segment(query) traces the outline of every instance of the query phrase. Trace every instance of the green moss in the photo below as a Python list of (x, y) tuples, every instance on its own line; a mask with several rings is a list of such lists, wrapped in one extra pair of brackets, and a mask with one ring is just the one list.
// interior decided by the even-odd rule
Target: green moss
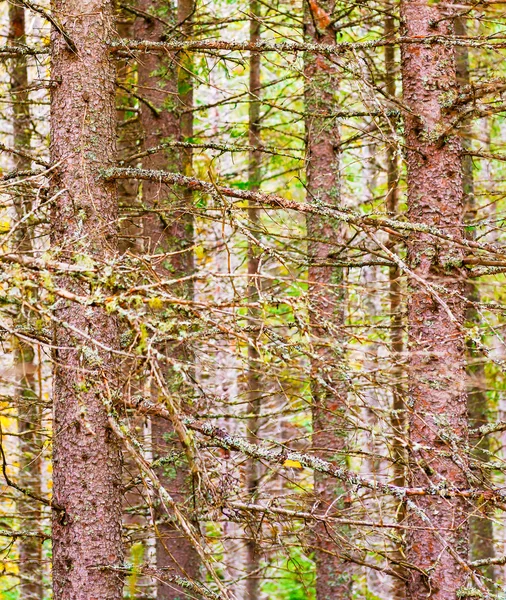
[(450, 90), (441, 93), (438, 98), (439, 105), (443, 108), (449, 108), (453, 106), (457, 98), (457, 92), (454, 90)]
[(74, 390), (78, 393), (86, 393), (90, 391), (90, 388), (88, 383), (86, 379), (80, 381), (73, 384), (73, 386)]

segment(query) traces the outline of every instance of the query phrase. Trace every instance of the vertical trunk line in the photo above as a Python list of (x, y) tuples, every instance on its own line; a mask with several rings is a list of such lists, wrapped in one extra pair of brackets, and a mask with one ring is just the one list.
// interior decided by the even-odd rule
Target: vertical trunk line
[[(261, 130), (260, 117), (261, 105), (260, 96), (261, 82), (261, 55), (253, 51), (250, 55), (249, 84), (249, 111), (248, 134), (250, 148), (248, 159), (248, 186), (251, 191), (259, 191), (261, 178), (261, 153), (258, 149), (261, 143)], [(247, 412), (252, 417), (248, 421), (248, 441), (256, 443), (260, 425), (261, 402), (260, 357), (257, 347), (253, 344), (248, 344), (247, 384)], [(247, 559), (247, 577), (246, 596), (247, 600), (257, 600), (259, 596), (260, 582), (260, 550), (255, 536), (256, 532), (252, 526), (246, 543)], [(248, 247), (248, 280), (247, 293), (248, 301), (253, 303), (259, 300), (259, 248), (250, 240)], [(249, 40), (252, 45), (260, 41), (261, 20), (260, 3), (256, 0), (250, 0)], [(254, 498), (258, 492), (260, 473), (258, 461), (251, 459), (247, 465), (247, 485), (249, 497)], [(256, 237), (259, 224), (259, 209), (250, 205), (248, 209), (248, 216), (253, 235)], [(259, 328), (260, 311), (256, 308), (248, 308), (249, 323), (254, 329)]]
[[(193, 107), (194, 101), (193, 72), (193, 61), (192, 52), (182, 54), (179, 59), (180, 65), (178, 79), (178, 91), (180, 106), (182, 111), (180, 119), (181, 137), (183, 141), (191, 141), (194, 132), (193, 113), (190, 109)], [(195, 10), (195, 0), (178, 0), (177, 17), (180, 24), (180, 32), (184, 40), (191, 40), (194, 28), (193, 23), (193, 18)], [(182, 151), (182, 173), (188, 176), (192, 175), (193, 155), (193, 150), (185, 147)], [(185, 188), (183, 191), (187, 205), (191, 206), (193, 198), (193, 194), (191, 190)]]
[[(466, 270), (462, 266), (463, 251), (457, 246), (436, 241), (426, 234), (417, 234), (408, 241), (408, 261), (412, 270), (430, 285), (445, 287), (443, 298), (453, 313), (453, 321), (425, 286), (414, 280), (409, 281), (411, 291), (408, 306), (409, 343), (409, 391), (408, 404), (410, 412), (409, 455), (409, 484), (414, 486), (439, 485), (468, 487), (468, 458), (460, 448), (467, 444), (466, 348), (463, 326), (465, 315)], [(458, 92), (456, 57), (453, 46), (438, 43), (431, 46), (401, 45), (403, 100), (412, 112), (405, 114), (406, 152), (408, 172), (408, 216), (411, 222), (434, 225), (460, 239), (464, 234), (464, 191), (461, 138), (453, 132), (443, 135), (450, 121), (447, 98)], [(466, 516), (470, 506), (461, 498), (443, 500), (428, 496), (415, 500), (416, 508), (407, 510), (407, 522), (413, 526), (426, 525), (419, 512), (424, 512), (432, 527), (444, 537), (447, 544), (427, 529), (410, 529), (407, 535), (407, 559), (420, 570), (410, 570), (407, 591), (410, 600), (453, 600), (458, 590), (467, 585), (469, 576), (460, 562), (468, 560), (469, 534)], [(420, 38), (432, 35), (454, 35), (454, 18), (460, 9), (451, 3), (421, 3), (414, 0), (401, 0), (402, 35)]]
[[(151, 522), (143, 510), (147, 503), (142, 483), (132, 486), (132, 482), (141, 475), (138, 466), (130, 453), (126, 452), (124, 456), (123, 481), (125, 492), (123, 496), (123, 528), (124, 550), (126, 561), (136, 566), (149, 560), (155, 538), (150, 534), (146, 535), (146, 530)], [(125, 117), (125, 107), (137, 108), (138, 101), (128, 93), (128, 87), (135, 84), (137, 72), (135, 62), (127, 59), (117, 59), (117, 80), (122, 87), (117, 87), (116, 100), (120, 109), (117, 113), (118, 158), (121, 162), (136, 152), (138, 141), (141, 137), (139, 119), (130, 119)], [(141, 225), (134, 215), (139, 212), (139, 184), (137, 180), (123, 180), (118, 182), (118, 195), (120, 222), (119, 250), (121, 254), (128, 253), (139, 253), (141, 244), (139, 239), (142, 232)], [(125, 380), (124, 393), (127, 398), (143, 395), (146, 385), (143, 375), (142, 361), (131, 358), (123, 361), (122, 370)], [(155, 584), (150, 577), (135, 572), (127, 577), (126, 585), (131, 599), (154, 595)], [(117, 29), (119, 37), (126, 39), (133, 39), (134, 16), (119, 6)], [(130, 418), (131, 429), (145, 448), (151, 441), (146, 433), (146, 415), (131, 414)], [(125, 323), (124, 331), (128, 334), (129, 328)]]
[[(483, 353), (477, 350), (473, 342), (468, 339), (467, 346), (468, 402), (468, 411), (469, 427), (473, 429), (481, 427), (488, 423), (488, 404), (486, 392), (486, 378), (483, 361)], [(493, 522), (493, 507), (486, 504), (476, 507), (469, 519), (470, 541), (470, 559), (474, 561), (495, 558)], [(477, 209), (474, 188), (472, 156), (463, 155), (463, 184), (466, 221), (473, 221), (476, 217)], [(482, 436), (478, 444), (473, 444), (473, 459), (472, 472), (480, 481), (480, 487), (487, 488), (487, 481), (490, 475), (482, 465), (490, 460), (490, 436)], [(480, 302), (480, 290), (476, 283), (469, 281), (466, 287), (466, 298), (473, 304), (468, 304), (466, 310), (466, 320), (474, 325), (480, 325), (480, 316), (474, 304)], [(469, 53), (467, 47), (457, 47), (456, 52), (458, 83), (461, 89), (470, 84), (469, 63)], [(496, 574), (496, 567), (492, 564), (484, 566), (481, 570), (488, 588), (493, 592), (495, 588)], [(471, 146), (472, 126), (469, 124), (461, 129), (463, 140), (463, 148), (467, 151)], [(455, 34), (464, 37), (467, 29), (464, 16), (455, 20)], [(470, 232), (466, 236), (473, 236)]]
[[(404, 349), (403, 334), (403, 322), (401, 308), (401, 273), (399, 267), (396, 265), (389, 268), (390, 336), (393, 384), (392, 389), (392, 405), (391, 422), (393, 437), (392, 448), (393, 470), (393, 484), (402, 487), (406, 485), (406, 454), (403, 442), (406, 435), (406, 408), (404, 402), (405, 390), (402, 382), (403, 376), (402, 354)], [(389, 215), (394, 219), (398, 214), (399, 188), (399, 164), (396, 145), (394, 141), (387, 146), (387, 185), (386, 208)], [(400, 532), (394, 543), (394, 570), (400, 578), (392, 580), (392, 600), (405, 600), (405, 585), (402, 579), (408, 576), (403, 564), (405, 540)], [(389, 97), (395, 98), (396, 94), (395, 69), (395, 46), (385, 46), (384, 54), (385, 72), (385, 89)], [(395, 33), (395, 20), (392, 13), (385, 16), (384, 28), (385, 38), (393, 37)], [(400, 500), (397, 506), (395, 515), (398, 523), (403, 523), (406, 513), (405, 501)], [(397, 240), (395, 236), (389, 234), (389, 242), (393, 248)], [(390, 3), (386, 9), (393, 12), (394, 6)]]
[[(140, 116), (144, 149), (154, 147), (168, 141), (178, 141), (192, 135), (192, 112), (184, 114), (183, 109), (192, 103), (193, 97), (190, 56), (182, 53), (171, 53), (167, 55), (143, 55), (138, 60), (138, 93), (150, 104), (140, 103)], [(178, 278), (193, 272), (193, 237), (192, 194), (184, 190), (176, 189), (153, 182), (144, 182), (142, 186), (142, 203), (146, 213), (142, 218), (143, 236), (148, 247), (144, 249), (145, 254), (169, 254), (164, 261), (157, 261), (153, 268), (159, 278)], [(155, 460), (164, 456), (164, 465), (156, 469), (160, 481), (183, 511), (195, 509), (195, 488), (186, 440), (180, 439), (176, 430), (159, 417), (153, 417), (151, 422), (152, 442)], [(162, 507), (157, 506), (154, 513), (157, 520), (156, 563), (159, 569), (171, 569), (191, 580), (199, 580), (201, 561), (195, 548), (174, 523), (170, 521)], [(170, 22), (181, 35), (187, 36), (191, 34), (194, 0), (179, 0), (176, 11), (163, 0), (138, 0), (137, 6), (144, 15), (157, 15)], [(191, 151), (170, 148), (142, 158), (142, 168), (164, 170), (181, 173), (191, 170)], [(178, 398), (180, 411), (194, 412), (191, 390), (180, 373), (170, 367), (163, 367), (165, 387), (174, 398)], [(135, 27), (135, 38), (158, 42), (164, 39), (166, 28), (157, 18), (138, 17)], [(193, 354), (190, 347), (165, 341), (159, 350), (182, 364), (187, 371), (192, 371)], [(181, 597), (181, 588), (158, 581), (157, 600), (174, 600)], [(177, 286), (174, 291), (184, 297), (193, 297), (193, 283), (184, 283)], [(152, 393), (156, 402), (164, 402), (159, 390), (155, 385)], [(183, 327), (187, 316), (181, 308), (177, 318)]]
[[(345, 242), (345, 231), (342, 225), (331, 218), (312, 215), (307, 218), (309, 273), (310, 324), (312, 336), (313, 352), (319, 357), (311, 362), (311, 379), (313, 431), (312, 445), (318, 456), (347, 464), (347, 428), (345, 415), (347, 408), (347, 387), (340, 373), (340, 366), (346, 357), (339, 341), (344, 339), (344, 299), (343, 268), (328, 266), (329, 256)], [(339, 206), (340, 198), (339, 169), (340, 165), (339, 146), (340, 136), (337, 121), (317, 116), (336, 112), (339, 81), (338, 68), (333, 59), (306, 53), (304, 66), (306, 111), (310, 116), (306, 116), (307, 201)], [(316, 575), (316, 600), (351, 599), (353, 565), (347, 560), (352, 544), (351, 533), (346, 527), (330, 529), (325, 523), (317, 523), (314, 528)], [(311, 0), (305, 9), (304, 24), (306, 42), (329, 44), (335, 43), (335, 34), (330, 26), (335, 4), (334, 0), (317, 1)], [(345, 515), (349, 505), (346, 500), (346, 488), (322, 474), (315, 473), (314, 487), (316, 500), (323, 513), (331, 509), (331, 514)]]
[[(41, 483), (40, 436), (41, 418), (40, 400), (37, 390), (35, 356), (34, 347), (25, 341), (16, 340), (15, 361), (20, 371), (19, 387), (16, 392), (18, 413), (19, 451), (19, 485), (40, 495)], [(9, 75), (10, 81), (10, 91), (13, 109), (13, 139), (14, 149), (30, 153), (31, 138), (27, 59), (25, 55), (12, 58)], [(29, 600), (40, 600), (43, 594), (42, 579), (42, 546), (41, 539), (36, 537), (21, 537), (19, 543), (19, 560), (20, 596)], [(23, 6), (9, 3), (9, 29), (8, 40), (11, 45), (26, 45), (25, 10)], [(17, 509), (21, 518), (20, 528), (40, 528), (41, 510), (38, 504), (22, 496), (17, 502)], [(18, 227), (15, 243), (17, 252), (30, 254), (32, 247), (30, 224), (26, 222)], [(30, 199), (14, 189), (13, 198), (16, 215), (19, 222), (31, 209)], [(22, 171), (31, 170), (31, 161), (23, 156), (15, 156), (15, 169)], [(25, 315), (22, 307), (17, 317), (17, 323), (21, 328), (28, 323), (30, 316)]]

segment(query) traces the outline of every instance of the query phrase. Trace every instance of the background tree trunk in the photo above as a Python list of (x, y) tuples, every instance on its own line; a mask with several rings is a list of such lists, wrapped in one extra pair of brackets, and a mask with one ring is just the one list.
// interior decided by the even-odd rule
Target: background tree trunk
[[(41, 462), (40, 458), (41, 442), (39, 433), (41, 428), (41, 410), (36, 378), (38, 368), (35, 362), (35, 351), (34, 346), (18, 338), (16, 342), (16, 360), (19, 385), (17, 393), (19, 447), (19, 473), (18, 482), (21, 487), (29, 489), (39, 496), (41, 489)], [(13, 137), (14, 149), (30, 156), (31, 131), (27, 60), (26, 56), (19, 56), (12, 59), (10, 67), (10, 87), (13, 115)], [(41, 539), (36, 537), (22, 537), (19, 542), (19, 560), (20, 596), (29, 600), (40, 600), (43, 594), (42, 577), (42, 546)], [(32, 249), (32, 238), (33, 232), (25, 218), (32, 208), (30, 198), (30, 189), (17, 188), (13, 194), (17, 220), (16, 252), (30, 256)], [(25, 10), (23, 6), (9, 3), (9, 43), (14, 46), (26, 45), (25, 24)], [(41, 512), (39, 504), (28, 498), (21, 496), (17, 502), (21, 528), (28, 530), (39, 529), (41, 524)], [(31, 167), (31, 160), (25, 156), (14, 155), (15, 171), (29, 171)], [(21, 304), (17, 318), (18, 326), (22, 328), (26, 326), (30, 316), (25, 314), (25, 309)]]
[[(460, 266), (464, 254), (459, 247), (438, 241), (428, 235), (419, 233), (411, 236), (408, 248), (409, 265), (421, 280), (409, 279), (411, 292), (408, 305), (409, 337), (410, 479), (410, 484), (416, 486), (441, 485), (467, 487), (467, 459), (461, 445), (467, 441), (466, 350), (462, 327), (464, 320), (465, 271)], [(404, 102), (414, 112), (405, 114), (408, 176), (408, 196), (409, 218), (411, 222), (437, 226), (458, 239), (463, 237), (464, 190), (461, 159), (462, 143), (453, 131), (444, 132), (450, 123), (449, 113), (443, 108), (445, 96), (455, 92), (457, 81), (455, 50), (451, 45), (434, 44), (430, 46), (403, 45), (401, 49)], [(454, 598), (457, 590), (466, 584), (466, 574), (461, 561), (467, 561), (469, 545), (465, 500), (458, 498), (444, 500), (425, 495), (409, 504), (407, 517), (411, 526), (426, 525), (422, 512), (436, 531), (409, 529), (406, 553), (409, 561), (427, 574), (411, 570), (408, 585), (408, 595), (412, 600), (430, 597), (439, 600)], [(403, 35), (414, 37), (454, 34), (452, 4), (426, 6), (416, 1), (404, 0), (401, 4), (401, 16), (404, 26)], [(452, 316), (427, 286), (444, 286), (442, 297)]]
[[(149, 508), (150, 498), (143, 484), (138, 466), (130, 453), (125, 453), (123, 468), (123, 534), (125, 561), (136, 567), (153, 561), (155, 538), (152, 530)], [(116, 95), (117, 115), (118, 161), (125, 161), (137, 152), (141, 133), (138, 111), (139, 100), (132, 96), (130, 91), (136, 81), (137, 73), (136, 63), (128, 58), (117, 60), (117, 78), (118, 86)], [(119, 226), (119, 251), (121, 255), (127, 254), (140, 255), (142, 250), (142, 225), (138, 217), (140, 206), (139, 182), (135, 180), (123, 180), (118, 182)], [(124, 397), (133, 400), (145, 395), (150, 384), (146, 381), (144, 363), (142, 359), (131, 358), (122, 362), (122, 370), (124, 377)], [(126, 587), (130, 598), (138, 600), (155, 596), (156, 582), (150, 577), (134, 572), (127, 578)], [(151, 442), (149, 418), (131, 411), (129, 415), (129, 426), (132, 433), (148, 454)], [(117, 32), (121, 38), (132, 40), (135, 17), (123, 3), (118, 10)], [(129, 336), (130, 328), (126, 325), (121, 327), (122, 334)]]
[[(392, 442), (393, 484), (403, 487), (406, 483), (406, 453), (403, 442), (406, 437), (406, 408), (404, 400), (406, 392), (403, 382), (404, 366), (401, 361), (404, 349), (403, 328), (401, 271), (398, 264), (389, 268), (389, 292), (390, 314), (390, 344), (392, 367), (392, 410), (391, 425), (394, 438)], [(387, 186), (386, 207), (388, 214), (394, 218), (398, 216), (399, 193), (399, 181), (400, 175), (397, 144), (392, 141), (387, 147)], [(392, 579), (392, 600), (404, 600), (406, 589), (402, 578), (407, 578), (407, 571), (402, 565), (405, 555), (403, 531), (395, 533), (394, 544), (394, 559), (399, 562), (393, 568), (400, 577)], [(395, 51), (394, 46), (386, 46), (384, 51), (385, 73), (385, 90), (390, 98), (395, 98), (396, 92), (395, 70), (396, 72)], [(394, 5), (388, 4), (387, 8), (390, 12), (385, 16), (384, 29), (385, 37), (392, 38), (395, 33)], [(397, 505), (395, 514), (397, 522), (403, 524), (406, 510), (405, 502), (401, 499)], [(397, 240), (395, 235), (389, 234), (389, 242), (394, 248)]]
[[(259, 191), (261, 178), (261, 152), (257, 149), (261, 143), (261, 104), (260, 100), (261, 86), (261, 54), (253, 52), (250, 54), (249, 71), (249, 108), (248, 139), (250, 147), (248, 161), (248, 188), (252, 191)], [(247, 420), (248, 438), (251, 443), (257, 443), (260, 424), (262, 389), (260, 356), (258, 348), (253, 344), (248, 344), (247, 384), (247, 412), (253, 417)], [(246, 600), (255, 600), (259, 599), (260, 579), (260, 545), (255, 538), (258, 533), (255, 523), (248, 529), (246, 546), (247, 558), (246, 566), (247, 577)], [(251, 239), (248, 246), (248, 279), (247, 296), (250, 303), (258, 302), (261, 282), (259, 278), (259, 249)], [(261, 21), (260, 4), (257, 0), (250, 0), (249, 40), (251, 44), (257, 44), (260, 40)], [(247, 467), (247, 486), (249, 498), (254, 502), (259, 491), (260, 465), (256, 460), (249, 460)], [(249, 225), (252, 229), (252, 235), (256, 237), (259, 224), (259, 209), (251, 205), (248, 209)], [(260, 329), (260, 316), (258, 308), (249, 308), (250, 326)]]
[[(53, 584), (55, 600), (119, 600), (122, 596), (122, 577), (101, 567), (120, 564), (122, 560), (121, 517), (121, 459), (118, 444), (108, 425), (108, 411), (104, 402), (117, 398), (119, 387), (118, 361), (113, 351), (119, 347), (117, 320), (101, 309), (87, 307), (61, 300), (54, 313), (58, 322), (55, 333), (58, 349), (54, 351), (54, 423), (53, 458), (54, 499), (66, 512), (54, 511), (53, 526)], [(103, 182), (100, 171), (113, 165), (116, 158), (115, 64), (106, 43), (114, 32), (113, 3), (102, 0), (88, 0), (85, 5), (77, 0), (54, 0), (53, 14), (75, 44), (75, 48), (59, 31), (52, 31), (52, 78), (59, 84), (51, 89), (51, 161), (57, 167), (52, 181), (53, 207), (52, 242), (59, 259), (69, 262), (102, 264), (110, 262), (116, 256), (117, 238), (117, 200), (115, 184)], [(78, 294), (90, 294), (92, 285), (62, 275), (57, 284)]]
[[(344, 292), (342, 268), (326, 265), (345, 239), (343, 226), (333, 219), (311, 214), (307, 219), (309, 269), (310, 315), (314, 354), (318, 355), (311, 365), (312, 417), (313, 426), (312, 447), (319, 456), (346, 464), (346, 431), (347, 389), (337, 366), (346, 359), (340, 344), (344, 338)], [(312, 115), (306, 119), (307, 201), (340, 206), (339, 160), (339, 132), (337, 120), (318, 115), (326, 115), (337, 109), (338, 71), (334, 58), (306, 54), (304, 70), (306, 84), (305, 93), (306, 111)], [(343, 528), (332, 532), (332, 538), (324, 522), (314, 526), (316, 573), (316, 600), (347, 599), (352, 595), (352, 565), (346, 562), (346, 549), (350, 532)], [(335, 34), (329, 26), (335, 2), (331, 1), (310, 2), (305, 15), (305, 38), (308, 43), (335, 44)], [(346, 492), (340, 482), (315, 472), (314, 491), (320, 510), (345, 515), (344, 497)]]
[[(146, 101), (139, 104), (144, 149), (155, 147), (165, 142), (180, 142), (183, 135), (191, 135), (191, 112), (182, 119), (180, 110), (192, 102), (191, 78), (186, 70), (190, 65), (187, 57), (181, 54), (162, 55), (146, 54), (139, 57), (138, 78), (139, 95)], [(170, 189), (153, 181), (144, 183), (142, 188), (144, 215), (142, 225), (147, 254), (167, 253), (167, 258), (157, 258), (154, 268), (158, 277), (177, 278), (190, 274), (193, 270), (193, 218), (191, 212), (191, 195), (187, 191)], [(157, 470), (160, 480), (176, 502), (189, 509), (194, 509), (193, 480), (185, 454), (185, 449), (165, 419), (153, 417), (151, 427), (154, 458), (168, 458), (169, 462)], [(158, 521), (156, 535), (156, 566), (162, 569), (170, 568), (192, 580), (199, 579), (200, 560), (195, 549), (173, 522), (169, 522), (165, 510), (154, 509)], [(177, 13), (170, 11), (164, 1), (139, 0), (137, 6), (143, 13), (161, 17), (175, 26), (185, 37), (190, 33), (194, 7), (193, 0), (179, 0)], [(188, 172), (191, 165), (191, 153), (173, 148), (168, 148), (142, 158), (142, 166), (147, 169), (163, 169), (173, 172)], [(180, 402), (179, 411), (192, 411), (190, 393), (183, 376), (171, 367), (164, 367), (168, 390)], [(162, 41), (167, 28), (157, 18), (138, 17), (135, 29), (135, 38), (153, 41)], [(180, 342), (168, 343), (163, 350), (169, 357), (183, 364), (186, 371), (192, 371), (192, 351)], [(181, 589), (158, 581), (157, 600), (174, 600), (181, 597)], [(176, 286), (172, 291), (191, 299), (194, 285), (186, 283)], [(183, 59), (182, 78), (178, 80), (178, 65)], [(183, 323), (185, 316), (183, 311), (178, 317)]]
[[(484, 369), (484, 356), (469, 339), (467, 343), (468, 357), (467, 371), (468, 377), (468, 411), (469, 427), (475, 429), (488, 424), (488, 401), (486, 393), (486, 377)], [(477, 507), (469, 519), (470, 541), (470, 557), (472, 561), (495, 558), (493, 519), (493, 508), (486, 503)], [(483, 488), (487, 487), (490, 474), (483, 464), (489, 461), (491, 448), (489, 435), (481, 437), (477, 444), (473, 444), (473, 459), (472, 470)], [(463, 158), (463, 183), (466, 220), (473, 221), (477, 215), (473, 176), (473, 158), (466, 154)], [(466, 289), (466, 297), (471, 303), (466, 306), (466, 320), (475, 325), (479, 325), (480, 317), (476, 307), (480, 300), (480, 290), (477, 284), (469, 280)], [(470, 85), (469, 60), (469, 53), (466, 47), (457, 48), (457, 73), (459, 89), (463, 91)], [(495, 589), (496, 569), (494, 564), (483, 566), (481, 570), (485, 578), (485, 582), (491, 591)], [(471, 150), (472, 126), (469, 124), (461, 129), (464, 149)], [(465, 18), (461, 17), (455, 20), (455, 34), (464, 37), (466, 32)]]

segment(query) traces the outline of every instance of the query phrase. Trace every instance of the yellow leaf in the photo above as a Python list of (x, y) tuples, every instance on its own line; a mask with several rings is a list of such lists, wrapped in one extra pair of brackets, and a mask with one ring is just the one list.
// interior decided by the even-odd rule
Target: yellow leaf
[(200, 261), (204, 258), (205, 252), (204, 246), (198, 245), (195, 247), (195, 254), (198, 260)]
[(290, 459), (286, 459), (284, 463), (283, 462), (283, 466), (288, 467), (299, 469), (302, 469), (302, 466), (300, 462), (299, 461), (295, 461)]
[(152, 309), (157, 310), (163, 308), (163, 302), (160, 298), (154, 297), (153, 297), (149, 299), (149, 305)]

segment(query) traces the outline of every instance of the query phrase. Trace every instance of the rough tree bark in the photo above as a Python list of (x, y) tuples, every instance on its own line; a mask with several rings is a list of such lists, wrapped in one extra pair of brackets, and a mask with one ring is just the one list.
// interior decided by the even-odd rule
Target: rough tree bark
[[(249, 85), (250, 102), (249, 107), (249, 143), (252, 148), (249, 152), (248, 163), (248, 186), (251, 191), (259, 191), (261, 178), (261, 152), (257, 149), (261, 143), (261, 125), (260, 120), (261, 104), (260, 100), (261, 80), (261, 57), (259, 53), (252, 52), (250, 56)], [(262, 394), (260, 373), (259, 352), (255, 344), (248, 344), (247, 384), (247, 412), (253, 417), (248, 420), (248, 440), (256, 444), (260, 425), (261, 400)], [(259, 597), (260, 575), (259, 571), (260, 561), (260, 549), (255, 538), (256, 527), (251, 527), (246, 543), (247, 560), (246, 565), (247, 577), (246, 600), (255, 600)], [(259, 248), (250, 240), (248, 248), (248, 286), (247, 293), (248, 301), (252, 303), (258, 302), (259, 270)], [(249, 39), (252, 44), (259, 43), (261, 24), (260, 3), (256, 0), (250, 0)], [(249, 460), (247, 466), (247, 487), (249, 495), (253, 501), (259, 490), (260, 468), (258, 461)], [(256, 237), (259, 220), (259, 209), (253, 206), (248, 208), (249, 223)], [(251, 308), (248, 313), (253, 327), (258, 326), (259, 309)]]
[[(108, 426), (108, 417), (104, 401), (118, 396), (117, 360), (112, 350), (119, 347), (116, 319), (100, 309), (59, 302), (54, 313), (59, 322), (55, 331), (54, 410), (53, 463), (54, 499), (66, 512), (53, 511), (53, 587), (55, 600), (120, 600), (122, 596), (122, 581), (118, 574), (99, 567), (122, 563), (121, 517), (121, 460), (119, 446)], [(113, 2), (104, 0), (54, 0), (52, 10), (67, 36), (56, 30), (52, 32), (52, 79), (57, 82), (51, 92), (51, 161), (57, 167), (50, 184), (53, 197), (52, 236), (53, 252), (65, 261), (105, 264), (116, 255), (117, 235), (117, 208), (116, 185), (101, 179), (101, 170), (115, 163), (115, 66), (106, 42), (114, 33)], [(92, 285), (64, 276), (57, 283), (77, 293), (90, 294)]]
[[(140, 103), (140, 117), (145, 149), (170, 141), (178, 141), (184, 136), (191, 135), (191, 113), (181, 119), (182, 108), (192, 103), (192, 82), (187, 70), (190, 65), (183, 55), (156, 56), (144, 55), (139, 59), (138, 76), (139, 93), (147, 102)], [(144, 238), (149, 247), (145, 249), (148, 253), (171, 253), (166, 259), (158, 262), (157, 275), (174, 278), (193, 272), (193, 219), (191, 213), (191, 194), (181, 190), (172, 190), (155, 182), (145, 182), (142, 189), (144, 206), (147, 211), (142, 224)], [(152, 441), (155, 458), (174, 456), (174, 462), (161, 468), (158, 474), (162, 483), (179, 504), (190, 506), (193, 497), (191, 477), (184, 450), (174, 431), (168, 430), (166, 422), (157, 418), (152, 419)], [(197, 552), (179, 529), (167, 521), (166, 513), (156, 511), (158, 519), (156, 546), (157, 568), (173, 568), (185, 577), (194, 580), (199, 578), (200, 562)], [(180, 25), (177, 30), (185, 36), (190, 34), (194, 4), (193, 0), (179, 0), (176, 15), (164, 1), (138, 0), (137, 7), (146, 14), (153, 14)], [(184, 173), (191, 166), (191, 154), (169, 149), (143, 158), (142, 167)], [(135, 27), (135, 38), (160, 42), (166, 33), (164, 25), (158, 19), (138, 18)], [(181, 375), (170, 369), (166, 374), (167, 386), (181, 402), (181, 410), (191, 411), (189, 394)], [(191, 352), (180, 343), (167, 345), (164, 351), (177, 360), (185, 362), (191, 370)], [(181, 589), (159, 582), (156, 600), (174, 600), (181, 597)], [(194, 290), (190, 284), (183, 284), (175, 291), (190, 298)], [(184, 67), (178, 76), (178, 64), (182, 59)], [(149, 212), (153, 208), (164, 209), (163, 212)]]
[[(342, 327), (344, 323), (342, 269), (323, 265), (329, 262), (329, 257), (344, 241), (345, 233), (343, 227), (335, 220), (314, 215), (307, 218), (311, 320), (314, 349), (319, 358), (313, 361), (311, 385), (313, 400), (313, 447), (321, 457), (334, 459), (337, 455), (345, 464), (346, 458), (346, 423), (345, 418), (347, 390), (335, 365), (343, 360), (343, 354), (336, 341), (342, 338)], [(340, 201), (339, 162), (339, 131), (337, 121), (320, 116), (336, 110), (336, 98), (339, 81), (337, 68), (333, 60), (323, 56), (306, 54), (304, 70), (306, 85), (305, 93), (306, 111), (312, 115), (306, 119), (307, 191), (308, 201), (338, 205)], [(352, 568), (342, 555), (343, 548), (333, 540), (324, 524), (315, 526), (316, 592), (317, 600), (345, 599), (352, 597)], [(327, 44), (335, 44), (335, 34), (329, 26), (335, 4), (334, 0), (311, 1), (305, 15), (305, 41)], [(335, 482), (320, 474), (315, 474), (315, 496), (322, 510), (343, 511), (343, 500), (336, 502), (346, 491)], [(346, 531), (338, 531), (342, 535), (347, 535)]]
[[(410, 485), (435, 485), (467, 487), (467, 458), (461, 449), (467, 438), (466, 348), (462, 325), (464, 321), (465, 270), (460, 266), (463, 256), (459, 246), (438, 242), (426, 234), (416, 234), (408, 242), (408, 258), (411, 269), (427, 284), (422, 284), (411, 278), (408, 310), (409, 344), (410, 473)], [(411, 111), (405, 113), (408, 178), (408, 208), (410, 222), (434, 225), (458, 238), (463, 238), (464, 196), (460, 137), (449, 127), (451, 99), (456, 92), (457, 80), (456, 58), (453, 47), (441, 43), (432, 45), (403, 45), (401, 51), (404, 101)], [(466, 512), (470, 509), (462, 499), (443, 500), (427, 496), (408, 505), (407, 524), (414, 526), (425, 525), (423, 511), (435, 530), (411, 529), (407, 536), (407, 557), (419, 570), (410, 570), (407, 593), (411, 600), (430, 598), (439, 600), (455, 598), (457, 590), (466, 584), (466, 572), (460, 561), (467, 561), (469, 548)], [(402, 0), (401, 15), (404, 35), (418, 38), (433, 35), (451, 35), (454, 31), (453, 15), (458, 9), (450, 4), (421, 3), (413, 0)], [(446, 307), (437, 301), (427, 286), (444, 286), (445, 292), (440, 292)]]
[[(21, 487), (28, 488), (40, 496), (41, 482), (40, 440), (39, 435), (41, 423), (40, 401), (37, 391), (35, 356), (35, 348), (30, 344), (18, 339), (15, 354), (19, 379), (17, 395), (19, 444), (19, 473), (18, 482)], [(30, 154), (31, 130), (28, 85), (27, 56), (19, 56), (12, 59), (9, 70), (13, 117), (13, 149)], [(20, 596), (29, 600), (40, 600), (43, 594), (42, 579), (42, 546), (41, 539), (36, 537), (21, 537), (19, 543), (19, 560)], [(26, 45), (25, 28), (25, 10), (23, 6), (9, 3), (9, 43), (13, 45)], [(20, 527), (32, 530), (39, 527), (41, 518), (40, 504), (22, 496), (17, 502), (17, 509), (21, 520)], [(32, 249), (32, 233), (27, 221), (18, 225), (16, 240), (16, 251), (20, 253), (30, 253)], [(14, 190), (13, 196), (17, 219), (19, 223), (31, 211), (30, 190), (25, 194), (19, 188)], [(14, 155), (16, 171), (30, 171), (32, 161), (21, 155)], [(22, 306), (17, 319), (19, 327), (25, 326), (28, 318)]]

